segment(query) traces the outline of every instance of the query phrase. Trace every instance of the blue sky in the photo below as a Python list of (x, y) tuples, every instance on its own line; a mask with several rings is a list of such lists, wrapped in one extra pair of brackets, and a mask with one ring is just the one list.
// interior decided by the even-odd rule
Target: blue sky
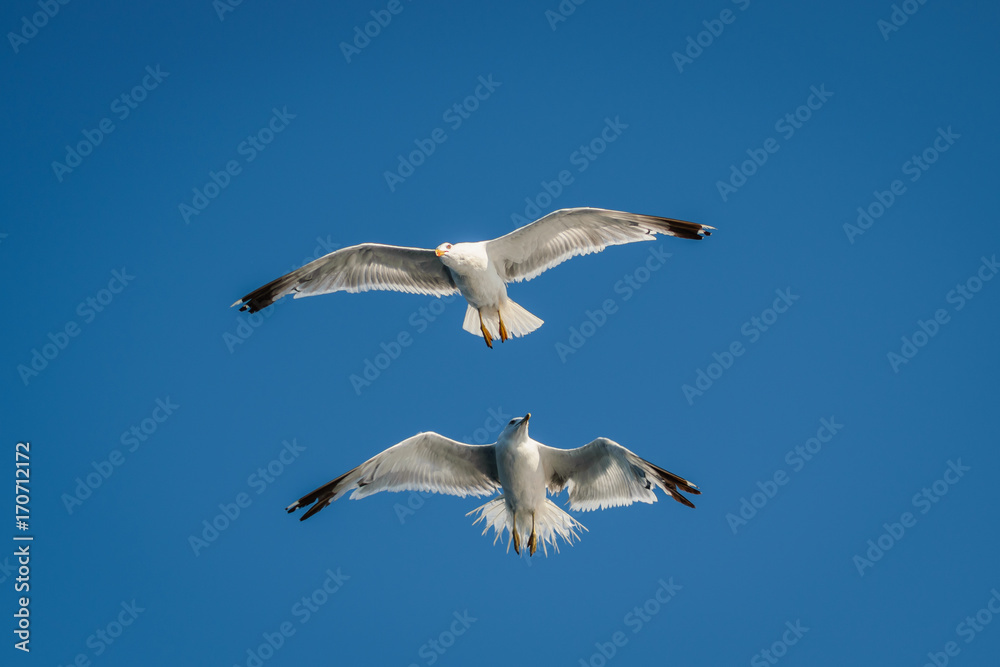
[[(7, 292), (2, 358), (4, 455), (10, 467), (18, 441), (30, 441), (30, 656), (15, 649), (9, 614), (3, 664), (292, 665), (315, 661), (378, 665), (677, 664), (989, 664), (1000, 648), (996, 502), (997, 253), (997, 8), (976, 3), (672, 3), (656, 8), (593, 1), (442, 8), (420, 2), (241, 4), (38, 3), (18, 0), (3, 9), (3, 181), (0, 265)], [(340, 502), (303, 524), (282, 509), (301, 495), (419, 430), (492, 443), (497, 421), (530, 411), (534, 438), (567, 449), (605, 435), (703, 488), (694, 511), (668, 501), (577, 516), (590, 531), (556, 557), (520, 559), (481, 536), (465, 514), (483, 501), (404, 493)], [(334, 295), (282, 303), (253, 319), (227, 306), (248, 291), (333, 248), (369, 241), (421, 246), (501, 236), (523, 218), (570, 206), (595, 206), (695, 220), (719, 230), (702, 243), (663, 239), (574, 260), (509, 293), (546, 323), (539, 331), (491, 350), (461, 329), (465, 303), (401, 294)], [(18, 608), (12, 524), (0, 560), (0, 599), (7, 615)]]

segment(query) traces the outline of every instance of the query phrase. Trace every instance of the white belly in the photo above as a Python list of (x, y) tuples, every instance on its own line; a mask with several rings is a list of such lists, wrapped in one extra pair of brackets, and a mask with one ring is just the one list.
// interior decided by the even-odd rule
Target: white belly
[(471, 244), (457, 244), (441, 259), (451, 272), (459, 291), (474, 308), (497, 310), (506, 300), (506, 286), (489, 259), (483, 243), (473, 243)]
[(518, 514), (533, 512), (545, 502), (546, 498), (544, 472), (542, 467), (538, 450), (533, 441), (529, 440), (520, 444), (503, 446), (498, 442), (497, 451), (498, 477), (502, 486), (507, 506), (511, 512)]
[(488, 266), (484, 269), (475, 269), (458, 274), (453, 271), (453, 275), (460, 292), (473, 307), (479, 309), (497, 310), (506, 299), (506, 286), (492, 266)]

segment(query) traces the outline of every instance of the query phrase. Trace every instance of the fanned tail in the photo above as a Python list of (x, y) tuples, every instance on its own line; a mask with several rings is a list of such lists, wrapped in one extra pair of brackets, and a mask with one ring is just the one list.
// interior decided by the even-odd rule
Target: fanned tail
[(500, 314), (507, 329), (509, 334), (514, 337), (519, 337), (524, 336), (536, 330), (543, 324), (543, 320), (537, 317), (512, 300), (508, 299), (500, 306)]
[[(522, 337), (538, 329), (545, 322), (508, 298), (500, 307), (500, 315), (510, 337)], [(477, 336), (481, 336), (480, 323), (480, 314), (478, 309), (469, 304), (463, 324), (463, 329)], [(482, 321), (490, 335), (495, 339), (500, 339), (499, 319), (496, 312), (488, 312), (484, 309), (482, 316)]]
[[(558, 538), (562, 538), (567, 544), (573, 545), (573, 539), (580, 540), (579, 530), (587, 531), (586, 527), (547, 498), (544, 503), (535, 513), (535, 531), (544, 553), (547, 557), (547, 545), (553, 546), (555, 552), (559, 553)], [(473, 524), (484, 522), (483, 536), (487, 534), (491, 527), (495, 532), (494, 545), (501, 537), (505, 529), (508, 533), (507, 552), (509, 553), (512, 537), (513, 514), (507, 509), (503, 494), (471, 511), (466, 516), (479, 513)], [(519, 521), (518, 531), (521, 544), (528, 544), (531, 528), (531, 520)]]

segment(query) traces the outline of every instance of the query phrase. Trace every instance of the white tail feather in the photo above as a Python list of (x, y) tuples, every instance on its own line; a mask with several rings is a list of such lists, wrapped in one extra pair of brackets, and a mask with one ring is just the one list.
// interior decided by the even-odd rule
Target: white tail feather
[[(500, 314), (510, 337), (522, 337), (534, 331), (545, 322), (534, 315), (512, 300), (507, 299), (500, 307)], [(477, 336), (481, 336), (480, 321), (480, 311), (469, 304), (463, 324), (463, 329)], [(482, 322), (493, 339), (500, 339), (499, 324), (499, 318), (496, 312), (487, 312), (485, 308), (482, 314)]]
[[(535, 512), (535, 531), (544, 553), (547, 557), (547, 545), (553, 546), (555, 553), (559, 553), (558, 538), (562, 538), (568, 544), (573, 545), (573, 539), (580, 540), (577, 530), (587, 531), (586, 527), (547, 498)], [(479, 513), (473, 525), (483, 521), (484, 525), (483, 536), (492, 528), (496, 533), (494, 544), (503, 534), (505, 529), (508, 533), (507, 551), (509, 552), (512, 539), (513, 514), (508, 510), (504, 496), (502, 494), (470, 512), (466, 516)], [(525, 525), (519, 525), (518, 530), (521, 544), (526, 545), (530, 536), (531, 524), (528, 520)]]

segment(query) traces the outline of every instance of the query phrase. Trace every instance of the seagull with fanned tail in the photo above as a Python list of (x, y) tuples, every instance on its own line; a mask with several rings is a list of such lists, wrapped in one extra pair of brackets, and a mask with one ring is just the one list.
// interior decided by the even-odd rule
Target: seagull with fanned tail
[(712, 227), (680, 220), (595, 208), (572, 208), (558, 210), (497, 239), (471, 243), (443, 243), (433, 250), (366, 243), (336, 250), (251, 292), (233, 304), (253, 313), (265, 308), (287, 294), (294, 294), (295, 298), (341, 291), (354, 292), (385, 290), (434, 295), (440, 297), (459, 293), (469, 302), (462, 328), (475, 335), (481, 335), (491, 349), (493, 339), (525, 336), (541, 326), (543, 321), (507, 297), (506, 285), (511, 282), (527, 281), (575, 256), (601, 252), (606, 246), (653, 240), (657, 234), (696, 240), (711, 235)]
[(608, 438), (599, 438), (577, 449), (565, 450), (548, 447), (528, 437), (529, 414), (510, 420), (494, 445), (468, 445), (431, 432), (420, 433), (398, 444), (308, 494), (286, 508), (289, 513), (312, 504), (300, 520), (307, 519), (352, 490), (352, 500), (383, 491), (412, 491), (435, 492), (459, 496), (487, 496), (501, 489), (503, 493), (468, 514), (479, 514), (474, 523), (484, 522), (484, 534), (492, 527), (496, 533), (494, 544), (506, 530), (517, 554), (524, 544), (532, 556), (540, 544), (546, 556), (548, 544), (558, 552), (557, 537), (571, 544), (585, 527), (547, 498), (546, 491), (556, 494), (567, 488), (570, 509), (585, 511), (630, 505), (635, 502), (656, 503), (655, 487), (689, 508), (695, 506), (679, 492), (701, 494), (696, 485), (647, 461)]

